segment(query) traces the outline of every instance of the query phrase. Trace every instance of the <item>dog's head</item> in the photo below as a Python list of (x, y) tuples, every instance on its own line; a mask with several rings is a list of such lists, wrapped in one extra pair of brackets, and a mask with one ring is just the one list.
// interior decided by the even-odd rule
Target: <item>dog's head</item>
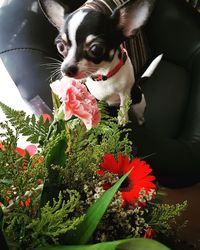
[(52, 23), (58, 28), (59, 34), (55, 40), (59, 52), (64, 58), (61, 67), (62, 74), (71, 77), (78, 79), (85, 78), (94, 73), (99, 69), (112, 61), (115, 53), (121, 42), (135, 34), (136, 30), (144, 24), (150, 14), (153, 0), (145, 0), (127, 1), (127, 3), (115, 10), (113, 14), (109, 16), (99, 11), (88, 8), (81, 8), (69, 14), (65, 14), (65, 9), (54, 0), (46, 0), (47, 11)]

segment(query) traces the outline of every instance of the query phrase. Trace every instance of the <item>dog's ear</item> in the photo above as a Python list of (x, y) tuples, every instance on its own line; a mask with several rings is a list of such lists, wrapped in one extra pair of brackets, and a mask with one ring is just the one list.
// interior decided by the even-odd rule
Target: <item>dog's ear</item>
[(150, 15), (154, 4), (154, 0), (138, 0), (132, 1), (134, 0), (128, 0), (121, 6), (115, 10), (111, 17), (112, 18), (117, 20), (118, 26), (124, 36), (128, 38), (129, 37), (133, 36), (136, 32), (146, 21)]
[(60, 30), (64, 23), (64, 17), (67, 12), (68, 12), (68, 8), (62, 4), (61, 3), (59, 0), (39, 0), (39, 3), (41, 8), (45, 15), (52, 24), (59, 30)]

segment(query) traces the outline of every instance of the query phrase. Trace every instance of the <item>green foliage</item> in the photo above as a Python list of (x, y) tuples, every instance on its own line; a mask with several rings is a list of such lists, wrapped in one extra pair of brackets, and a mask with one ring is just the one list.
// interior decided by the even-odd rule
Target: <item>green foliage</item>
[(49, 202), (41, 209), (40, 214), (34, 213), (39, 209), (34, 205), (31, 212), (31, 209), (15, 207), (12, 213), (9, 213), (4, 216), (4, 231), (9, 244), (10, 249), (20, 249), (23, 247), (26, 249), (32, 249), (39, 246), (44, 246), (53, 243), (55, 244), (60, 236), (70, 230), (75, 229), (78, 224), (83, 221), (84, 216), (76, 216), (73, 214), (76, 207), (79, 203), (79, 193), (73, 190), (67, 190), (69, 197), (66, 203), (60, 191), (57, 202), (54, 198), (52, 206)]
[(8, 179), (14, 175), (13, 171), (17, 171), (15, 168), (15, 162), (20, 159), (19, 158), (15, 151), (15, 150), (17, 143), (17, 136), (14, 132), (9, 126), (7, 122), (3, 123), (0, 123), (0, 128), (1, 126), (2, 132), (0, 133), (0, 137), (1, 139), (2, 137), (4, 150), (0, 150), (0, 185)]
[(78, 205), (80, 197), (79, 193), (77, 191), (67, 190), (69, 194), (69, 199), (66, 203), (63, 199), (61, 192), (59, 194), (59, 198), (57, 202), (54, 198), (52, 206), (51, 207), (49, 201), (41, 210), (41, 216), (38, 218), (32, 220), (32, 221), (26, 228), (32, 230), (32, 237), (34, 242), (36, 247), (40, 241), (44, 246), (44, 241), (47, 245), (50, 239), (54, 244), (57, 242), (58, 238), (70, 230), (74, 230), (80, 222), (81, 223), (84, 217), (82, 216), (75, 217), (73, 214), (77, 205)]
[[(69, 135), (64, 132), (63, 136), (67, 137), (66, 138), (67, 144), (65, 152), (66, 160), (65, 164), (61, 166), (56, 166), (56, 170), (60, 172), (60, 174), (63, 178), (63, 182), (71, 189), (76, 189), (81, 192), (85, 183), (90, 183), (90, 187), (93, 182), (93, 178), (94, 174), (98, 168), (104, 154), (107, 153), (112, 153), (117, 156), (118, 152), (121, 152), (126, 155), (130, 155), (132, 150), (132, 144), (128, 138), (128, 129), (124, 128), (120, 128), (118, 124), (117, 119), (112, 118), (104, 113), (102, 121), (94, 128), (89, 131), (86, 131), (85, 126), (77, 122), (77, 119), (73, 119), (73, 120), (67, 123), (69, 130)], [(51, 141), (55, 144), (55, 138)], [(59, 152), (60, 154), (59, 159), (61, 156), (61, 149)], [(50, 137), (49, 144), (50, 146), (51, 140)]]
[(132, 143), (128, 138), (128, 134), (129, 130), (125, 128), (120, 128), (118, 124), (118, 122), (116, 118), (111, 118), (109, 117), (108, 119), (104, 119), (97, 127), (92, 130), (90, 134), (88, 139), (91, 145), (96, 148), (94, 150), (99, 153), (99, 159), (101, 158), (103, 154), (108, 153), (112, 153), (116, 156), (118, 152), (121, 152), (126, 155), (130, 155), (130, 154), (132, 150)]
[(106, 242), (101, 243), (92, 245), (66, 246), (57, 246), (45, 248), (39, 248), (42, 250), (42, 249), (54, 250), (169, 250), (169, 248), (168, 248), (162, 244), (156, 241), (148, 239), (136, 238), (135, 239), (119, 240), (118, 241)]
[[(96, 243), (99, 238), (95, 238), (101, 230), (101, 223), (106, 225), (118, 223), (127, 234), (115, 228), (116, 233), (112, 239), (118, 239), (136, 236), (143, 236), (148, 226), (161, 232), (166, 232), (177, 215), (185, 209), (184, 205), (175, 206), (161, 205), (154, 203), (144, 208), (145, 212), (136, 207), (130, 209), (126, 206), (121, 209), (122, 202), (121, 191), (117, 192), (128, 173), (118, 181), (119, 176), (110, 177), (112, 187), (105, 191), (103, 185), (105, 180), (95, 174), (105, 153), (110, 153), (117, 157), (119, 152), (132, 158), (132, 144), (128, 137), (129, 130), (119, 126), (117, 118), (111, 118), (105, 111), (102, 105), (102, 120), (100, 124), (88, 131), (79, 119), (72, 119), (66, 122), (62, 120), (60, 116), (55, 114), (59, 111), (59, 99), (54, 95), (54, 101), (56, 110), (54, 116), (55, 120), (50, 124), (41, 118), (37, 120), (35, 116), (31, 117), (20, 111), (16, 111), (1, 103), (0, 106), (8, 118), (8, 123), (0, 124), (4, 131), (0, 135), (3, 140), (3, 148), (0, 152), (0, 200), (3, 204), (2, 209), (4, 215), (1, 221), (2, 227), (9, 245), (10, 249), (32, 249), (41, 246), (47, 246), (58, 243), (60, 238), (67, 244), (85, 244), (92, 238)], [(116, 241), (93, 245), (88, 245), (86, 249), (145, 249), (156, 249), (167, 249), (152, 241), (141, 240)], [(40, 144), (40, 151), (32, 157), (28, 153), (22, 157), (16, 151), (17, 141), (20, 134), (27, 136), (29, 141)], [(132, 219), (136, 226), (141, 228), (140, 234), (132, 234), (130, 227), (126, 227)], [(134, 217), (131, 209), (140, 211)], [(128, 109), (130, 104), (128, 100), (124, 108)], [(102, 218), (105, 213), (109, 213), (110, 217)], [(76, 249), (76, 246), (70, 246), (65, 249)], [(84, 246), (77, 246), (77, 249), (84, 249)], [(10, 123), (15, 129), (9, 128)], [(111, 207), (114, 202), (115, 206)]]
[(59, 97), (53, 92), (50, 94), (52, 94), (52, 98), (54, 110), (56, 110), (56, 112), (59, 108), (61, 104), (60, 103)]
[[(97, 156), (97, 160), (101, 160), (102, 155), (106, 153), (113, 153), (116, 157), (118, 153), (119, 152), (121, 152), (125, 155), (131, 155), (132, 153), (132, 141), (130, 141), (128, 137), (128, 134), (131, 130), (119, 125), (117, 117), (112, 117), (109, 115), (104, 102), (100, 102), (99, 107), (100, 105), (102, 119), (101, 120), (101, 121), (96, 127), (92, 129), (89, 133), (88, 139), (91, 146), (96, 147), (94, 151), (99, 152), (99, 156)], [(130, 106), (131, 102), (129, 98), (126, 98), (125, 105), (125, 111), (129, 111), (128, 110)], [(120, 115), (121, 111), (118, 111), (119, 115)]]
[(16, 152), (17, 141), (18, 137), (13, 130), (9, 127), (8, 123), (2, 123), (0, 127), (4, 129), (0, 136), (3, 138), (3, 148), (0, 152), (0, 200), (6, 207), (11, 201), (15, 202), (17, 199), (17, 204), (24, 200), (24, 196), (26, 191), (31, 190), (37, 188), (38, 184), (38, 180), (44, 179), (47, 173), (46, 169), (41, 159), (42, 155), (38, 154), (31, 158), (28, 153), (23, 157)]
[(132, 169), (131, 170), (118, 180), (118, 182), (108, 190), (91, 206), (89, 208), (82, 223), (79, 225), (76, 231), (71, 233), (68, 237), (70, 240), (70, 244), (78, 244), (83, 245), (81, 244), (86, 244), (92, 236), (94, 232), (102, 217), (106, 211), (110, 203), (120, 186), (130, 173)]
[(56, 164), (60, 165), (64, 164), (65, 160), (65, 152), (67, 144), (65, 131), (61, 131), (63, 132), (56, 134), (51, 137), (50, 137), (48, 142), (43, 149), (43, 153), (45, 156), (45, 164), (47, 168), (53, 164), (56, 165)]
[(42, 116), (38, 119), (37, 120), (35, 115), (30, 116), (25, 113), (26, 112), (21, 111), (17, 111), (0, 102), (0, 107), (3, 111), (5, 113), (6, 117), (18, 133), (23, 134), (21, 135), (27, 136), (27, 141), (29, 141), (32, 143), (37, 143), (41, 141), (45, 141), (46, 138), (48, 133), (49, 128), (49, 124), (48, 120), (44, 122)]
[(126, 125), (127, 121), (126, 114), (128, 114), (128, 112), (132, 103), (132, 102), (131, 98), (127, 95), (126, 94), (124, 103), (123, 107), (120, 108), (118, 112), (118, 120), (120, 123), (121, 124), (124, 126)]
[(174, 205), (164, 204), (157, 204), (153, 205), (152, 203), (152, 208), (151, 214), (150, 212), (151, 217), (150, 221), (148, 223), (152, 228), (156, 228), (157, 232), (159, 232), (166, 235), (168, 233), (169, 233), (172, 228), (172, 225), (176, 223), (176, 217), (181, 215), (183, 211), (187, 208), (187, 201), (184, 201), (184, 202), (180, 204), (178, 203)]
[(11, 129), (8, 122), (7, 121), (5, 122), (1, 122), (0, 125), (1, 130), (0, 135), (1, 140), (5, 141), (4, 142), (4, 146), (8, 148), (9, 151), (10, 147), (11, 145), (11, 151), (15, 145), (16, 147), (18, 138), (18, 133), (15, 131), (14, 133), (13, 129)]

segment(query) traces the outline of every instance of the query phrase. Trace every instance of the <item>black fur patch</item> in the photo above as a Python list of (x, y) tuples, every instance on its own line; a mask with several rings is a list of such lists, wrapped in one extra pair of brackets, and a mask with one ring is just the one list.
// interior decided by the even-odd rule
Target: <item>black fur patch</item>
[[(87, 10), (80, 10), (88, 12), (87, 13), (82, 22), (78, 28), (76, 32), (76, 37), (77, 49), (76, 53), (75, 58), (77, 62), (82, 59), (86, 59), (93, 62), (93, 63), (98, 64), (102, 61), (112, 61), (113, 57), (109, 54), (112, 49), (116, 49), (120, 44), (122, 40), (121, 32), (117, 30), (116, 20), (112, 19), (108, 16), (100, 12), (92, 10)], [(105, 53), (100, 57), (92, 58), (87, 51), (85, 47), (85, 43), (86, 39), (90, 35), (96, 36), (95, 42), (100, 43), (105, 49)], [(67, 16), (65, 24), (64, 31), (68, 38), (68, 24), (73, 15), (76, 15), (77, 12), (75, 12)]]
[(139, 85), (136, 83), (133, 85), (132, 91), (131, 89), (131, 94), (132, 104), (137, 104), (141, 102), (142, 98), (142, 94), (143, 94), (141, 89)]

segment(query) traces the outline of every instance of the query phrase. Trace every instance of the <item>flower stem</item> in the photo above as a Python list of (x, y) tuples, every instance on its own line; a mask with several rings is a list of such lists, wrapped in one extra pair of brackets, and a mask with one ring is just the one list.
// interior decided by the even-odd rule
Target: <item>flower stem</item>
[(72, 145), (71, 138), (70, 131), (68, 126), (66, 122), (65, 123), (65, 128), (67, 140), (68, 144), (67, 142), (67, 147), (65, 152), (68, 153), (71, 151), (71, 143)]

